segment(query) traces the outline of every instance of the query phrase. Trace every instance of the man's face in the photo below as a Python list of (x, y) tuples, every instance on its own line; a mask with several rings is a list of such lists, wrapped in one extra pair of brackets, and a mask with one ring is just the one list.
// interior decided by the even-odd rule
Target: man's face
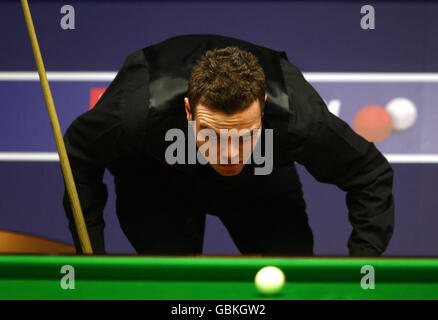
[[(196, 118), (193, 119), (188, 98), (185, 98), (185, 104), (188, 121), (195, 121), (195, 135), (198, 148), (201, 148), (207, 142), (199, 132), (203, 129), (209, 129), (216, 137), (216, 161), (211, 161), (212, 157), (208, 158), (210, 164), (216, 172), (223, 176), (232, 176), (237, 175), (243, 170), (245, 163), (248, 159), (257, 143), (260, 137), (262, 126), (262, 115), (260, 103), (257, 99), (249, 106), (242, 111), (239, 111), (230, 115), (220, 111), (214, 110), (202, 104), (198, 104), (196, 108)], [(231, 130), (229, 135), (221, 133), (221, 130)], [(228, 139), (228, 143), (223, 142)]]

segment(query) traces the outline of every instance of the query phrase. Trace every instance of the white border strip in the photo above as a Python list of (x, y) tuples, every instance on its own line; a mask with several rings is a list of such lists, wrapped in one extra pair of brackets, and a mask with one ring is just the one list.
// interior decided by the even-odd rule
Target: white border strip
[[(353, 72), (349, 73), (337, 72), (304, 72), (304, 77), (310, 82), (438, 82), (438, 73), (357, 73)], [(51, 81), (90, 81), (112, 81), (118, 73), (113, 71), (111, 72), (47, 72), (47, 78)], [(39, 77), (37, 72), (0, 72), (0, 81), (39, 81)]]
[[(57, 152), (0, 152), (0, 162), (59, 162), (59, 157)], [(438, 164), (438, 154), (384, 154), (390, 163), (403, 163), (401, 164), (415, 163)]]

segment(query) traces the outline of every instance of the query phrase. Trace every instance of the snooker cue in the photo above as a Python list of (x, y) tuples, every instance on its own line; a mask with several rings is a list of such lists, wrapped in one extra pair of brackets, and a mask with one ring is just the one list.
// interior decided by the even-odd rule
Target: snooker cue
[(83, 215), (69, 160), (67, 154), (57, 115), (47, 77), (35, 31), (30, 11), (27, 0), (21, 0), (23, 10), (30, 39), (41, 84), (55, 140), (60, 161), (65, 183), (67, 189), (80, 242), (83, 254), (93, 254), (92, 249), (87, 229)]

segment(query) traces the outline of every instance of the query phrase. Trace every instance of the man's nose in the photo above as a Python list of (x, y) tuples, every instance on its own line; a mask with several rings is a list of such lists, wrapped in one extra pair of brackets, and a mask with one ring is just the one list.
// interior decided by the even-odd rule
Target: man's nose
[(223, 148), (226, 150), (221, 150), (221, 157), (223, 161), (229, 164), (237, 164), (239, 161), (239, 143), (230, 141), (231, 139), (228, 141), (228, 145), (227, 148)]

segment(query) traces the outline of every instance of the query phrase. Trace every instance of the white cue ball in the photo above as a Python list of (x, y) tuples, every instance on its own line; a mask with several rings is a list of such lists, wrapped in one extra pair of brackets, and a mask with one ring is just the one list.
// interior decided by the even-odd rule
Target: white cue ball
[(266, 295), (275, 295), (281, 291), (285, 283), (285, 276), (282, 270), (277, 267), (273, 266), (268, 266), (263, 268), (258, 271), (255, 277), (255, 285), (257, 289), (261, 294)]
[(393, 129), (399, 131), (405, 130), (412, 126), (416, 120), (417, 116), (417, 110), (415, 104), (411, 100), (401, 97), (393, 99), (387, 104), (386, 109), (390, 115), (392, 119)]

